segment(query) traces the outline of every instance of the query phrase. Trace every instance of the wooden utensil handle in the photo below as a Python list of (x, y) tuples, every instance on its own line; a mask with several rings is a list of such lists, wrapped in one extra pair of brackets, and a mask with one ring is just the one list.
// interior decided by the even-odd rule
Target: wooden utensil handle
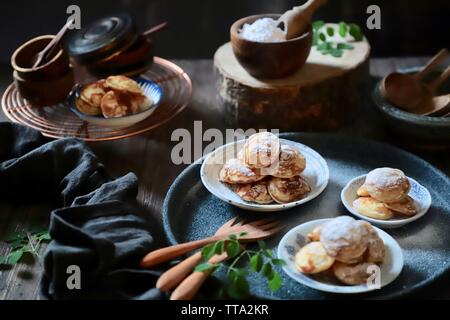
[(414, 75), (415, 78), (419, 80), (425, 76), (428, 72), (432, 70), (446, 59), (449, 55), (449, 54), (448, 50), (444, 48), (437, 53), (422, 69), (422, 70)]
[(429, 86), (429, 89), (434, 93), (439, 87), (450, 75), (450, 66), (449, 66), (434, 80), (433, 80)]
[[(200, 288), (211, 273), (212, 269), (200, 272), (194, 272), (181, 282), (178, 286), (173, 292), (170, 298), (172, 300), (192, 300)], [(219, 263), (227, 259), (228, 255), (225, 253), (219, 255), (215, 255), (207, 262), (210, 264), (214, 264)]]
[(211, 273), (211, 270), (200, 272), (195, 272), (190, 275), (175, 289), (170, 297), (170, 300), (192, 300), (205, 281)]
[(174, 288), (193, 271), (197, 264), (198, 264), (202, 261), (202, 257), (201, 252), (198, 252), (193, 255), (179, 263), (175, 266), (163, 273), (158, 279), (156, 283), (156, 287), (162, 291), (168, 291)]
[(147, 268), (155, 266), (161, 263), (169, 261), (184, 254), (221, 239), (222, 237), (218, 236), (214, 236), (209, 238), (198, 240), (176, 245), (163, 248), (153, 251), (146, 255), (141, 261), (141, 267)]

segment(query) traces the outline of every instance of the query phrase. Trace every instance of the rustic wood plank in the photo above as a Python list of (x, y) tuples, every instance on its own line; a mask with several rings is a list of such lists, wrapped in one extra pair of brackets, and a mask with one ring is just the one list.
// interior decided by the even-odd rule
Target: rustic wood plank
[[(185, 69), (192, 79), (194, 88), (192, 100), (187, 109), (168, 123), (142, 136), (130, 138), (125, 140), (92, 144), (92, 148), (111, 173), (118, 176), (133, 171), (139, 178), (139, 190), (138, 199), (144, 212), (156, 218), (159, 223), (151, 228), (156, 235), (162, 235), (160, 211), (164, 197), (173, 180), (184, 169), (186, 165), (175, 165), (171, 162), (170, 155), (172, 148), (177, 142), (171, 140), (171, 133), (178, 128), (185, 128), (192, 133), (194, 120), (202, 120), (203, 130), (210, 128), (227, 129), (222, 119), (222, 110), (216, 102), (216, 92), (212, 60), (179, 60), (175, 62)], [(39, 299), (38, 289), (42, 268), (38, 262), (31, 266), (20, 264), (9, 270), (0, 270), (0, 300), (7, 299)], [(0, 204), (0, 235), (13, 230), (23, 228), (31, 216), (39, 214), (48, 215), (50, 208), (39, 208), (31, 205), (15, 207), (10, 205)], [(385, 133), (368, 97), (366, 104), (359, 109), (356, 123), (340, 131), (346, 133), (384, 140), (388, 138)], [(423, 63), (427, 59), (421, 58), (371, 59), (371, 74), (375, 77), (383, 76), (399, 67), (408, 67)], [(435, 155), (422, 153), (417, 154), (425, 158), (450, 175), (450, 154)], [(0, 92), (2, 92), (10, 82), (9, 69), (0, 67)], [(436, 291), (436, 297), (450, 297), (450, 289), (445, 292)], [(0, 254), (6, 253), (9, 249), (4, 243), (0, 243)], [(24, 272), (31, 272), (34, 276), (26, 280), (20, 276)], [(192, 160), (198, 158), (202, 154), (192, 154)], [(0, 111), (0, 120), (5, 119)]]

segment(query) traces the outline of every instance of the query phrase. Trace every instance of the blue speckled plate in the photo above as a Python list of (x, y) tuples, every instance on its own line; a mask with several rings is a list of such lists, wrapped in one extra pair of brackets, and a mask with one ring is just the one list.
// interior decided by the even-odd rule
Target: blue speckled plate
[[(437, 279), (450, 269), (450, 178), (425, 161), (409, 153), (394, 147), (372, 141), (345, 137), (339, 135), (291, 133), (279, 135), (282, 138), (300, 142), (318, 151), (326, 160), (330, 170), (330, 179), (326, 190), (314, 200), (301, 206), (273, 214), (276, 218), (284, 221), (287, 225), (285, 232), (302, 223), (313, 220), (349, 214), (340, 201), (340, 191), (353, 178), (366, 173), (376, 167), (395, 167), (403, 170), (406, 174), (419, 182), (430, 191), (432, 198), (432, 205), (428, 213), (420, 219), (397, 229), (387, 230), (398, 242), (403, 251), (405, 265), (399, 277), (384, 288), (368, 293), (353, 295), (351, 297), (383, 299), (400, 297), (424, 287)], [(258, 219), (260, 215), (239, 209), (220, 200), (206, 190), (200, 179), (200, 162), (196, 162), (184, 170), (174, 182), (166, 196), (163, 207), (164, 228), (171, 243), (183, 242), (202, 238), (212, 235), (219, 226), (232, 217), (237, 216)], [(273, 294), (268, 290), (264, 280), (258, 275), (252, 274), (249, 278), (252, 294), (260, 298), (277, 299), (313, 299), (342, 298), (342, 295), (323, 292), (309, 288), (291, 279), (279, 268), (283, 281), (283, 287)], [(266, 241), (269, 246), (275, 249), (283, 234)], [(223, 279), (224, 275), (219, 272), (216, 277)]]

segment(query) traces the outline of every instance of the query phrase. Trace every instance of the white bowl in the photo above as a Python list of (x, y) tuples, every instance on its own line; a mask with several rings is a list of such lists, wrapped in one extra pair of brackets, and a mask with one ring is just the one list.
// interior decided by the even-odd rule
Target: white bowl
[(348, 182), (341, 192), (341, 200), (343, 204), (352, 214), (373, 224), (381, 228), (396, 228), (401, 227), (420, 218), (426, 214), (430, 207), (432, 202), (430, 193), (425, 187), (421, 185), (415, 180), (409, 177), (408, 177), (411, 187), (409, 194), (409, 196), (413, 199), (418, 211), (416, 215), (409, 217), (405, 216), (404, 218), (399, 215), (396, 215), (392, 218), (388, 220), (383, 220), (371, 218), (361, 214), (353, 207), (353, 201), (358, 198), (357, 191), (360, 186), (365, 182), (366, 175), (361, 175)]
[(297, 201), (284, 204), (260, 204), (248, 202), (242, 199), (226, 184), (219, 180), (219, 173), (226, 160), (237, 157), (237, 152), (243, 147), (245, 140), (236, 141), (225, 145), (215, 150), (206, 156), (201, 167), (200, 175), (204, 186), (213, 194), (220, 199), (224, 201), (240, 208), (253, 211), (268, 212), (284, 210), (297, 206), (312, 200), (316, 197), (326, 188), (329, 178), (329, 170), (325, 159), (318, 153), (312, 149), (300, 143), (284, 139), (280, 139), (281, 143), (290, 145), (298, 149), (306, 157), (306, 168), (302, 175), (311, 187), (311, 192), (304, 198)]
[(79, 95), (79, 91), (80, 87), (77, 87), (71, 95), (69, 99), (70, 108), (78, 117), (85, 121), (99, 126), (111, 128), (122, 128), (131, 126), (149, 117), (155, 110), (162, 98), (162, 88), (157, 84), (147, 79), (141, 77), (133, 78), (139, 85), (143, 91), (143, 93), (154, 103), (147, 109), (135, 114), (114, 118), (105, 118), (102, 116), (95, 116), (86, 114), (78, 110), (75, 104), (75, 100)]
[(284, 235), (278, 246), (277, 254), (278, 258), (285, 260), (286, 264), (283, 269), (291, 278), (300, 283), (311, 288), (327, 292), (347, 294), (351, 294), (367, 292), (382, 288), (396, 279), (401, 272), (404, 262), (402, 250), (396, 240), (385, 232), (378, 228), (374, 227), (385, 244), (385, 257), (383, 262), (380, 266), (380, 278), (379, 287), (372, 285), (365, 284), (357, 285), (348, 285), (340, 284), (339, 281), (332, 276), (316, 275), (310, 275), (302, 273), (296, 268), (294, 260), (295, 255), (306, 242), (306, 235), (317, 226), (322, 224), (332, 219), (318, 219), (302, 224), (292, 229)]

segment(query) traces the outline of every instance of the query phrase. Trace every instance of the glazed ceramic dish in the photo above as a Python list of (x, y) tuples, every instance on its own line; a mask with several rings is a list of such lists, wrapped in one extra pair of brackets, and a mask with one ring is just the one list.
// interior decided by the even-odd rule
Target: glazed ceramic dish
[(316, 227), (332, 219), (320, 219), (304, 223), (292, 229), (284, 235), (279, 244), (277, 250), (277, 256), (287, 262), (283, 269), (292, 279), (304, 285), (317, 290), (328, 292), (346, 294), (351, 294), (367, 292), (380, 289), (392, 282), (399, 276), (404, 264), (402, 251), (398, 243), (387, 233), (375, 227), (378, 234), (383, 241), (385, 246), (385, 256), (384, 261), (380, 266), (380, 288), (366, 284), (349, 286), (341, 284), (335, 279), (322, 274), (318, 275), (309, 275), (299, 272), (294, 262), (294, 256), (306, 243), (306, 235)]
[(400, 218), (397, 216), (387, 220), (374, 219), (366, 216), (358, 212), (353, 206), (353, 201), (358, 198), (356, 191), (357, 191), (359, 187), (363, 185), (366, 175), (361, 175), (349, 181), (347, 185), (342, 189), (341, 198), (342, 203), (352, 214), (361, 219), (367, 220), (372, 224), (381, 228), (396, 228), (401, 227), (422, 217), (427, 213), (431, 205), (432, 200), (429, 191), (417, 181), (411, 178), (408, 178), (410, 182), (411, 188), (409, 195), (414, 201), (417, 211), (415, 215), (411, 217)]
[[(412, 154), (388, 145), (368, 140), (352, 138), (335, 134), (317, 134), (293, 133), (291, 134), (280, 134), (280, 138), (297, 142), (307, 145), (321, 154), (326, 161), (330, 171), (329, 183), (320, 196), (309, 202), (281, 212), (266, 213), (265, 217), (277, 219), (287, 227), (276, 237), (265, 240), (268, 248), (276, 249), (282, 237), (292, 228), (310, 221), (350, 214), (340, 201), (340, 193), (347, 183), (355, 177), (365, 174), (374, 168), (383, 167), (399, 167), (411, 177), (429, 190), (433, 201), (427, 214), (401, 228), (389, 229), (389, 233), (398, 243), (403, 250), (404, 268), (398, 277), (388, 285), (379, 290), (357, 294), (356, 298), (373, 299), (389, 299), (403, 297), (416, 292), (439, 280), (450, 268), (450, 233), (450, 179), (430, 164)], [(200, 161), (186, 168), (173, 183), (166, 196), (162, 211), (164, 226), (168, 238), (172, 244), (203, 238), (214, 234), (218, 227), (233, 217), (252, 219), (261, 219), (261, 214), (239, 208), (221, 200), (209, 192), (203, 185), (200, 178)], [(276, 267), (282, 277), (283, 284), (280, 290), (274, 293), (269, 290), (263, 277), (254, 273), (250, 273), (249, 280), (252, 295), (259, 298), (274, 299), (310, 299), (345, 298), (346, 295), (329, 293), (310, 288), (291, 279), (280, 267)], [(213, 275), (216, 282), (227, 281), (226, 274), (219, 270)]]
[(74, 90), (69, 99), (69, 104), (72, 111), (81, 119), (87, 122), (100, 126), (112, 128), (122, 128), (131, 126), (149, 117), (154, 112), (162, 98), (163, 94), (161, 87), (155, 83), (142, 77), (133, 78), (139, 84), (145, 95), (154, 103), (147, 109), (135, 114), (114, 118), (105, 118), (102, 116), (95, 116), (86, 114), (78, 110), (75, 104), (75, 100), (79, 95), (80, 85)]
[(317, 152), (305, 145), (297, 142), (281, 139), (281, 143), (291, 145), (301, 152), (306, 157), (306, 168), (302, 175), (308, 183), (311, 188), (310, 193), (304, 198), (297, 201), (284, 204), (260, 204), (248, 202), (242, 199), (233, 191), (229, 185), (219, 181), (219, 173), (223, 165), (225, 159), (236, 158), (236, 154), (243, 146), (246, 141), (242, 140), (222, 146), (206, 156), (200, 170), (200, 177), (205, 187), (218, 198), (230, 204), (243, 209), (255, 211), (266, 212), (285, 210), (305, 203), (317, 197), (327, 186), (329, 177), (329, 170), (325, 159)]

